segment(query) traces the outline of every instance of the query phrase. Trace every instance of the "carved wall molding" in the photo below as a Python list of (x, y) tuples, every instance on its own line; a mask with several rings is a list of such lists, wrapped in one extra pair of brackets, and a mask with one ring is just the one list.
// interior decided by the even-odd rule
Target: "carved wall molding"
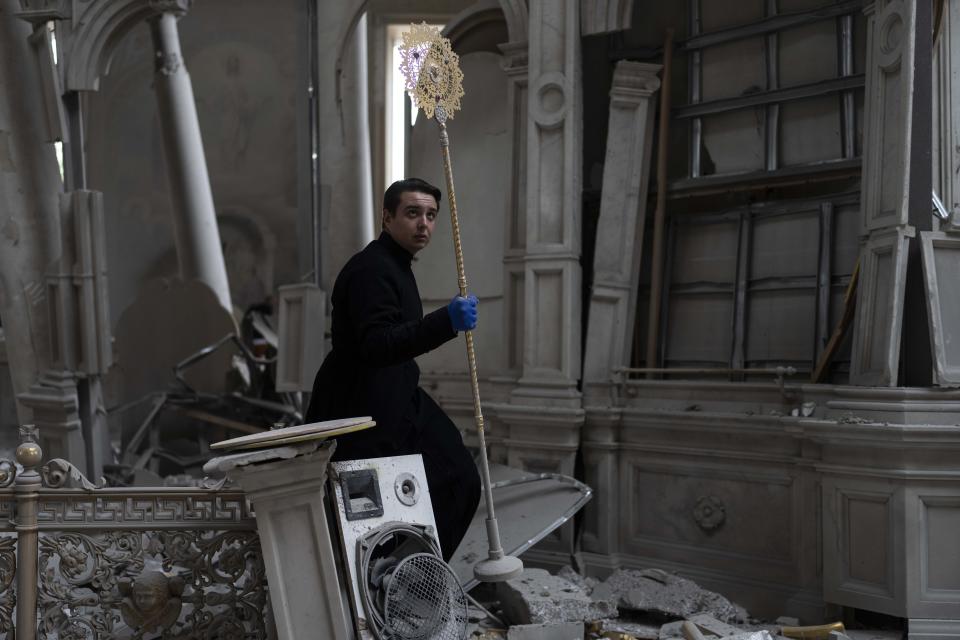
[[(452, 47), (460, 56), (474, 51), (481, 50), (496, 52), (497, 46), (503, 43), (506, 38), (503, 32), (508, 30), (505, 19), (499, 0), (479, 0), (474, 4), (468, 7), (452, 18), (443, 29), (443, 35), (450, 39)], [(464, 40), (469, 41), (467, 50), (460, 46)]]
[(864, 138), (862, 195), (864, 233), (893, 226), (906, 224), (910, 178), (910, 148), (912, 141), (912, 125), (916, 7), (914, 2), (906, 3), (901, 0), (878, 0), (865, 9), (867, 20), (867, 66), (865, 88)]
[(164, 13), (185, 14), (192, 4), (192, 0), (93, 0), (82, 6), (74, 6), (70, 16), (70, 28), (67, 35), (59, 45), (63, 53), (61, 59), (64, 65), (64, 91), (98, 91), (100, 77), (108, 73), (112, 56), (117, 45), (130, 30), (143, 21)]
[[(172, 488), (168, 489), (42, 489), (39, 494), (38, 526), (42, 531), (101, 529), (119, 528), (132, 530), (143, 529), (193, 528), (227, 530), (256, 530), (256, 522), (245, 496), (242, 492)], [(0, 532), (14, 530), (10, 520), (15, 509), (12, 491), (0, 491)]]
[(507, 24), (510, 42), (524, 42), (528, 40), (529, 18), (527, 0), (499, 0)]
[(699, 497), (692, 511), (692, 515), (699, 528), (706, 532), (712, 532), (722, 527), (726, 519), (726, 506), (719, 497), (712, 495)]

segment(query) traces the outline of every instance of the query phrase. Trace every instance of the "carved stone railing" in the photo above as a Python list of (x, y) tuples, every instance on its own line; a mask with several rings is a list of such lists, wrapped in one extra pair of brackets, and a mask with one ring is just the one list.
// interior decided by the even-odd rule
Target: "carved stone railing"
[(206, 488), (97, 488), (65, 460), (52, 460), (43, 465), (35, 428), (23, 427), (16, 457), (22, 471), (9, 461), (0, 461), (0, 639), (13, 638), (13, 628), (19, 640), (151, 639), (155, 638), (246, 639), (274, 637), (264, 567), (254, 517), (242, 492), (217, 486)]

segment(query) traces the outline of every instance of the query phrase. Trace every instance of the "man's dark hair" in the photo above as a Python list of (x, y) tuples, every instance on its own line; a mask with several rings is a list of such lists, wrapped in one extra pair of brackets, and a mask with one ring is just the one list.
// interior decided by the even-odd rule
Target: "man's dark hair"
[(384, 195), (383, 202), (383, 209), (394, 215), (404, 192), (418, 192), (427, 194), (433, 196), (439, 206), (441, 198), (441, 192), (438, 188), (423, 180), (418, 178), (407, 178), (402, 180), (396, 181), (389, 186)]

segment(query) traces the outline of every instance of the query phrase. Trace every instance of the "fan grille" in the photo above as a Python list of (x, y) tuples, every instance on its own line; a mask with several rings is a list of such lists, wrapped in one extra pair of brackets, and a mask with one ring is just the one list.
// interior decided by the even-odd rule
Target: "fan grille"
[(397, 566), (387, 586), (385, 601), (385, 627), (390, 631), (391, 637), (401, 640), (462, 640), (466, 635), (467, 613), (466, 598), (460, 585), (451, 569), (435, 555), (426, 553), (417, 553), (406, 557)]

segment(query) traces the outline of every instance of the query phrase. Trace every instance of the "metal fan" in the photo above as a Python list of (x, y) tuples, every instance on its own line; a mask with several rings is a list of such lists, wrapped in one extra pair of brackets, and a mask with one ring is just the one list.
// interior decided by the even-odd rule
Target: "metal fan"
[(440, 557), (435, 543), (425, 527), (394, 522), (373, 530), (358, 542), (358, 582), (362, 587), (362, 599), (369, 628), (379, 640), (464, 640), (466, 636), (467, 614), (466, 597), (454, 573)]

